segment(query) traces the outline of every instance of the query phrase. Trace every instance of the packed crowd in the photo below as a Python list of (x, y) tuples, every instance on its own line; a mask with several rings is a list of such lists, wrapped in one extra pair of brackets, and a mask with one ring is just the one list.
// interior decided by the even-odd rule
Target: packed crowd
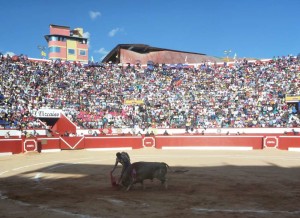
[(300, 81), (300, 59), (291, 56), (279, 57), (265, 62), (259, 61), (251, 62), (244, 59), (236, 61), (233, 65), (204, 62), (196, 66), (168, 66), (163, 64), (143, 67), (139, 65), (122, 64), (82, 65), (77, 63), (61, 62), (33, 61), (24, 57), (14, 58), (1, 56), (0, 61), (0, 124), (6, 128), (28, 129), (33, 128), (43, 128), (43, 124), (35, 116), (36, 111), (41, 108), (62, 109), (69, 119), (81, 128), (92, 129), (104, 128), (109, 126), (114, 128), (133, 127), (137, 126), (142, 129), (152, 126), (166, 128), (183, 128), (190, 129), (194, 128), (259, 127), (296, 127), (300, 125), (297, 103), (286, 103), (285, 95), (300, 95), (299, 85)]

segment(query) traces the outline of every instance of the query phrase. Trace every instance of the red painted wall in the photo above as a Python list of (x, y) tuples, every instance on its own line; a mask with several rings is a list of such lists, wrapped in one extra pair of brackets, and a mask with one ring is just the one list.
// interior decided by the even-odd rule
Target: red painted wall
[(24, 151), (22, 150), (23, 140), (21, 139), (0, 139), (0, 153), (3, 153), (10, 152), (14, 154), (22, 153)]
[(161, 148), (164, 146), (175, 146), (179, 147), (190, 146), (236, 146), (249, 147), (253, 147), (253, 149), (262, 149), (263, 145), (263, 136), (256, 136), (258, 137), (252, 136), (199, 136), (157, 136), (156, 139), (156, 148)]
[[(71, 150), (79, 149), (116, 148), (125, 148), (139, 149), (145, 147), (154, 147), (160, 149), (164, 146), (176, 146), (180, 147), (191, 146), (216, 146), (214, 147), (223, 146), (244, 146), (251, 147), (254, 149), (263, 149), (264, 143), (264, 136), (159, 136), (153, 137), (131, 136), (105, 136), (95, 137), (89, 136), (87, 137), (42, 137), (26, 139), (27, 140), (36, 140), (38, 148), (37, 151), (43, 151), (57, 149), (57, 150), (66, 149)], [(24, 144), (23, 145), (24, 139), (17, 138), (3, 139), (0, 139), (0, 153), (10, 152), (14, 154), (22, 153)], [(300, 148), (300, 136), (280, 136), (278, 139), (278, 143), (277, 148), (283, 150), (287, 150), (290, 148)]]
[(70, 133), (70, 132), (72, 133), (76, 133), (76, 127), (67, 117), (66, 118), (64, 114), (61, 114), (61, 116), (52, 128), (53, 131), (56, 131), (60, 134), (58, 135), (63, 135), (66, 131)]
[(69, 36), (70, 34), (70, 28), (65, 27), (61, 27), (51, 26), (50, 24), (50, 34), (52, 35), (56, 34), (57, 35), (62, 35)]
[(279, 139), (279, 144), (278, 149), (285, 150), (287, 150), (292, 147), (293, 148), (300, 148), (300, 136), (280, 136)]
[(114, 148), (131, 147), (134, 149), (138, 149), (143, 147), (142, 144), (142, 137), (140, 136), (103, 136), (101, 137), (85, 137), (85, 148)]
[(85, 144), (84, 137), (60, 137), (60, 148), (63, 150), (68, 150), (83, 149), (85, 148)]
[(48, 137), (46, 138), (39, 138), (37, 139), (38, 143), (38, 151), (41, 152), (41, 150), (59, 149), (60, 149), (60, 138), (56, 138)]

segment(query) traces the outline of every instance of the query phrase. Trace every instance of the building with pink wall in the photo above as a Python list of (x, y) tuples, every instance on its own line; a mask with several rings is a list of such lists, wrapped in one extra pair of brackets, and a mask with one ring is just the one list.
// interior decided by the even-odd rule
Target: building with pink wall
[(67, 26), (63, 26), (50, 24), (50, 34), (44, 36), (48, 44), (49, 51), (48, 55), (50, 60), (55, 60), (59, 59), (63, 61), (73, 61), (85, 63), (88, 62), (88, 39), (83, 36), (83, 28), (76, 28), (72, 30)]

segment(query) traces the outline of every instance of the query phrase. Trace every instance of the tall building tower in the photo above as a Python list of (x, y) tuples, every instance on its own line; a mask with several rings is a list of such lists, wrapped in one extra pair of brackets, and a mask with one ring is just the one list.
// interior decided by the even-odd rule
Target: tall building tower
[(75, 28), (74, 30), (70, 30), (70, 27), (64, 26), (55, 25), (51, 24), (50, 27), (50, 34), (44, 36), (48, 44), (49, 51), (48, 55), (50, 60), (55, 60), (60, 59), (63, 61), (73, 61), (87, 63), (88, 61), (88, 39), (83, 37), (83, 28)]

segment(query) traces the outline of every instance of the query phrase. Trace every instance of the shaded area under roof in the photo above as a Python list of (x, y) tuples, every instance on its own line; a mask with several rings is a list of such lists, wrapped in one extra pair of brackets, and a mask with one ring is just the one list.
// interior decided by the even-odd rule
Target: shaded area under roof
[(218, 62), (223, 60), (219, 58), (208, 56), (206, 54), (191, 52), (182, 51), (162, 48), (154, 47), (148, 45), (142, 44), (118, 44), (115, 48), (110, 51), (102, 61), (102, 63), (107, 63), (111, 61), (113, 63), (127, 63), (134, 64), (139, 63), (143, 65), (150, 61), (161, 64), (164, 63), (168, 64), (187, 63), (200, 63), (204, 61)]
[(76, 39), (80, 41), (84, 40), (88, 40), (88, 38), (86, 38), (78, 36), (71, 36), (56, 34), (52, 34), (50, 35), (46, 35), (44, 36), (47, 42), (49, 41), (51, 36), (62, 37), (66, 38), (67, 39)]

